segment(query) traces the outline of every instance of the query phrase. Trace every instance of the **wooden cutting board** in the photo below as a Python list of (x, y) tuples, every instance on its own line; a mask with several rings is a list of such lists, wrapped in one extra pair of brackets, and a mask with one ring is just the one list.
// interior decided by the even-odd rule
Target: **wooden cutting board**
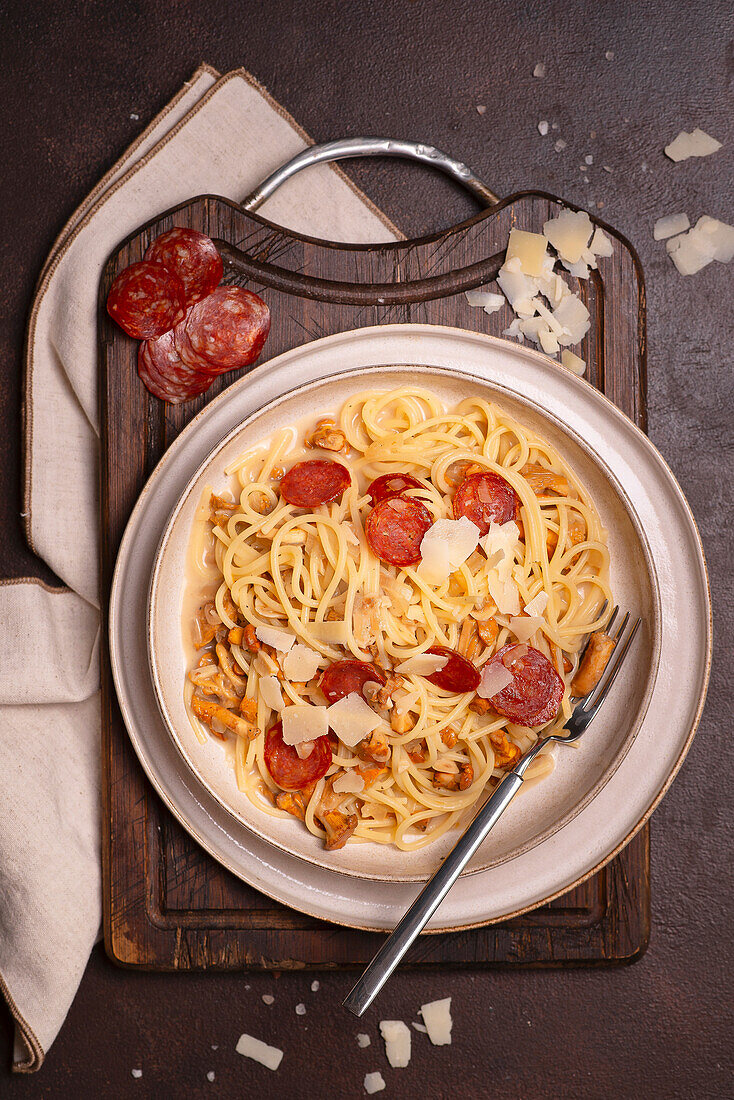
[[(462, 327), (500, 335), (512, 318), (508, 307), (490, 317), (468, 306), (462, 287), (484, 281), (504, 249), (512, 226), (535, 231), (562, 206), (557, 198), (541, 193), (524, 191), (463, 223), (431, 237), (376, 246), (344, 246), (307, 238), (278, 227), (222, 198), (198, 197), (154, 219), (125, 241), (107, 263), (100, 286), (101, 508), (103, 596), (106, 604), (118, 546), (134, 503), (162, 454), (194, 415), (238, 376), (234, 373), (217, 379), (206, 396), (174, 408), (151, 397), (136, 377), (136, 345), (110, 321), (103, 306), (112, 280), (127, 264), (141, 259), (152, 238), (175, 225), (189, 226), (236, 246), (247, 254), (238, 271), (225, 268), (225, 281), (249, 285), (269, 303), (273, 323), (266, 349), (269, 358), (308, 341), (340, 331), (377, 324), (415, 322)], [(104, 828), (103, 851), (105, 944), (110, 958), (123, 965), (151, 969), (332, 968), (365, 965), (382, 939), (380, 934), (353, 931), (314, 920), (268, 899), (219, 866), (176, 822), (156, 796), (135, 756), (117, 705), (107, 652), (103, 654), (102, 680)], [(420, 937), (407, 958), (407, 965), (487, 965), (552, 966), (623, 963), (643, 954), (649, 935), (649, 831), (647, 825), (604, 869), (559, 899), (522, 917), (476, 930)], [(615, 240), (614, 256), (601, 261), (601, 270), (576, 286), (591, 312), (591, 329), (580, 351), (588, 363), (587, 378), (643, 429), (645, 425), (645, 290), (639, 262), (630, 244), (605, 226)]]

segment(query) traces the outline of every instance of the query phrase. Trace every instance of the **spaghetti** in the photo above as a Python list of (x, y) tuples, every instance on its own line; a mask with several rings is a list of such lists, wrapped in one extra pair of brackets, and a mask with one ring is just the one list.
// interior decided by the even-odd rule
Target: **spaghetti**
[[(300, 433), (289, 427), (244, 454), (225, 471), (235, 485), (231, 499), (206, 494), (196, 533), (200, 591), (208, 578), (211, 598), (203, 598), (192, 630), (197, 656), (185, 689), (191, 718), (201, 741), (213, 734), (233, 744), (238, 787), (261, 809), (272, 814), (294, 814), (332, 849), (350, 838), (414, 850), (462, 824), (506, 769), (544, 733), (563, 726), (571, 711), (571, 687), (585, 639), (605, 624), (611, 604), (607, 537), (591, 498), (565, 462), (547, 442), (483, 399), (471, 396), (449, 411), (432, 392), (409, 386), (388, 392), (368, 390), (352, 396), (337, 414)], [(288, 707), (323, 709), (346, 698), (346, 715), (372, 708), (375, 727), (356, 743), (344, 733), (285, 742)], [(458, 564), (448, 553), (442, 576), (428, 560), (428, 531), (451, 532), (459, 527), (476, 545)], [(288, 636), (310, 678), (300, 681), (288, 676), (289, 661), (272, 628)], [(543, 751), (527, 774), (538, 781), (553, 770), (553, 755)]]

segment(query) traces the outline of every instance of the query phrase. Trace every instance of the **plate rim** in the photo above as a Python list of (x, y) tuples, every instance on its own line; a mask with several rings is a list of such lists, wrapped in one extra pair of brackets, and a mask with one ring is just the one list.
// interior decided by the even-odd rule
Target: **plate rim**
[[(109, 628), (110, 664), (117, 696), (130, 739), (143, 769), (161, 799), (176, 819), (214, 859), (244, 881), (251, 881), (241, 866), (217, 853), (215, 843), (202, 836), (173, 798), (146, 758), (146, 751), (131, 720), (126, 701), (120, 698), (116, 643), (117, 605), (120, 579), (125, 567), (125, 555), (135, 522), (145, 506), (152, 482), (164, 476), (185, 442), (201, 422), (213, 414), (213, 410), (232, 400), (245, 387), (258, 384), (264, 373), (279, 361), (327, 344), (348, 340), (425, 335), (455, 341), (467, 340), (501, 348), (513, 355), (527, 358), (558, 371), (558, 364), (537, 351), (490, 335), (456, 327), (424, 324), (395, 324), (367, 327), (334, 334), (285, 352), (271, 360), (263, 363), (222, 392), (193, 418), (161, 458), (143, 488), (132, 510), (120, 543), (109, 594)], [(593, 876), (622, 849), (648, 820), (664, 796), (681, 767), (700, 722), (710, 677), (712, 642), (712, 609), (708, 571), (698, 525), (677, 479), (657, 447), (631, 419), (585, 379), (570, 375), (565, 379), (571, 389), (588, 387), (610, 415), (633, 433), (673, 491), (696, 548), (696, 580), (705, 610), (705, 648), (695, 704), (687, 734), (659, 790), (635, 823), (613, 848), (583, 871), (542, 897), (491, 917), (432, 926), (425, 931), (433, 933), (475, 928), (511, 918), (538, 907), (562, 895)], [(282, 903), (314, 917), (339, 925), (371, 931), (384, 931), (387, 925), (344, 920), (316, 909), (272, 886), (266, 887), (255, 884), (255, 888)]]
[[(660, 636), (661, 616), (660, 583), (648, 539), (636, 508), (616, 475), (581, 436), (557, 417), (523, 395), (513, 392), (506, 386), (464, 369), (417, 364), (386, 363), (381, 366), (359, 367), (296, 385), (247, 415), (214, 445), (189, 478), (166, 521), (156, 548), (146, 602), (146, 636), (148, 665), (158, 709), (172, 741), (194, 778), (230, 816), (261, 839), (289, 855), (338, 874), (378, 882), (426, 883), (432, 874), (393, 873), (387, 876), (370, 872), (331, 866), (316, 854), (304, 854), (267, 834), (267, 821), (263, 821), (262, 829), (246, 820), (204, 776), (178, 734), (164, 694), (159, 663), (156, 659), (156, 624), (154, 615), (164, 555), (181, 512), (190, 500), (195, 485), (226, 447), (253, 422), (294, 398), (351, 378), (367, 379), (386, 371), (397, 373), (412, 371), (460, 378), (513, 400), (536, 415), (553, 423), (556, 429), (572, 441), (601, 472), (624, 507), (641, 544), (651, 585), (653, 609), (651, 662), (641, 702), (631, 726), (610, 766), (580, 800), (566, 814), (510, 852), (462, 872), (462, 876), (472, 876), (508, 862), (541, 844), (566, 826), (598, 796), (625, 759), (645, 719), (657, 679), (662, 645)], [(453, 830), (457, 842), (461, 832)]]

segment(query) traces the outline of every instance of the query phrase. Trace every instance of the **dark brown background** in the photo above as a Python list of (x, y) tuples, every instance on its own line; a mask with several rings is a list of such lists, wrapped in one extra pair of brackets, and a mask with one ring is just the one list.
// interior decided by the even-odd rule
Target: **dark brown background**
[[(730, 561), (731, 536), (732, 269), (715, 264), (688, 280), (679, 276), (651, 234), (655, 217), (680, 210), (734, 221), (733, 150), (734, 19), (729, 0), (687, 3), (490, 2), (455, 0), (229, 3), (225, 0), (94, 3), (14, 0), (3, 5), (0, 39), (3, 234), (0, 239), (0, 380), (5, 431), (0, 432), (0, 570), (5, 576), (50, 575), (24, 545), (20, 521), (20, 416), (23, 331), (34, 280), (58, 229), (102, 174), (203, 59), (219, 69), (247, 66), (319, 141), (363, 132), (426, 139), (468, 162), (500, 194), (526, 186), (555, 192), (602, 213), (634, 242), (644, 263), (649, 297), (649, 430), (690, 497), (706, 545), (713, 583), (718, 659), (701, 730), (681, 774), (653, 820), (653, 928), (650, 949), (636, 966), (616, 971), (403, 973), (395, 977), (364, 1024), (338, 1009), (351, 976), (320, 974), (321, 989), (310, 993), (312, 974), (163, 976), (121, 972), (96, 949), (66, 1024), (37, 1077), (16, 1080), (0, 1069), (0, 1095), (16, 1097), (119, 1097), (218, 1096), (360, 1097), (364, 1072), (382, 1069), (389, 1097), (714, 1097), (732, 1095), (732, 969), (731, 714), (725, 682), (732, 655)], [(448, 183), (404, 163), (370, 163), (350, 167), (355, 180), (410, 234), (437, 228), (472, 212), (472, 204)], [(415, 1033), (410, 1068), (390, 1070), (377, 1034), (377, 1018), (415, 1019), (420, 1002), (452, 994), (455, 1042), (442, 1050)], [(698, 125), (726, 143), (712, 158), (673, 165), (661, 149), (678, 131)], [(244, 1029), (269, 1040), (287, 1052), (277, 1076), (235, 1055), (234, 1043)], [(535, 127), (540, 119), (556, 120), (569, 148), (557, 154)], [(372, 1035), (373, 1047), (359, 1051), (354, 1036), (363, 1029)], [(4, 1061), (10, 1064), (11, 1026), (4, 1018)], [(545, 81), (530, 75), (539, 59), (548, 65)], [(585, 184), (580, 166), (588, 152), (595, 156)], [(309, 1007), (305, 1018), (293, 1013), (300, 1000)], [(268, 991), (277, 997), (271, 1008), (260, 999)]]

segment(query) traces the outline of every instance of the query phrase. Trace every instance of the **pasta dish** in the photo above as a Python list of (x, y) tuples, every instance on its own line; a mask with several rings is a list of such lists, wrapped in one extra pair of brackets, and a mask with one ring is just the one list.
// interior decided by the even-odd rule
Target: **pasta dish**
[[(239, 789), (263, 812), (295, 816), (330, 849), (361, 840), (415, 850), (467, 821), (502, 775), (546, 731), (563, 728), (575, 696), (587, 694), (609, 655), (603, 629), (612, 606), (606, 533), (590, 496), (561, 456), (543, 439), (482, 398), (470, 396), (451, 410), (426, 389), (408, 386), (387, 392), (371, 389), (355, 394), (338, 411), (277, 432), (228, 466), (229, 494), (204, 494), (192, 537), (196, 610), (183, 625), (192, 658), (185, 689), (190, 718), (201, 742), (213, 737), (230, 745)], [(553, 754), (544, 750), (532, 765), (527, 778), (542, 779), (553, 771)]]

